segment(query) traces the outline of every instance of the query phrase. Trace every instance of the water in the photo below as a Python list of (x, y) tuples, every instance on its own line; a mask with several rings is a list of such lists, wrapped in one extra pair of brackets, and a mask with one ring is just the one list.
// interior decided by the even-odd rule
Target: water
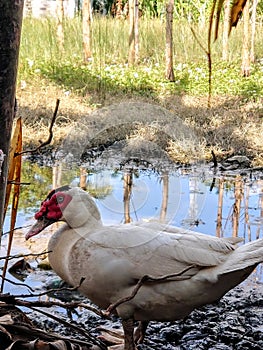
[[(188, 168), (174, 167), (163, 170), (141, 166), (128, 165), (123, 170), (119, 167), (99, 169), (75, 166), (68, 167), (61, 164), (52, 167), (40, 166), (36, 163), (25, 161), (23, 167), (23, 176), (22, 181), (31, 184), (22, 186), (17, 222), (16, 227), (25, 227), (32, 224), (34, 214), (39, 208), (41, 202), (52, 188), (68, 184), (85, 187), (95, 199), (100, 211), (104, 225), (119, 224), (131, 221), (148, 220), (156, 220), (166, 222), (172, 225), (182, 227), (214, 236), (224, 237), (237, 236), (244, 238), (245, 243), (263, 236), (263, 180), (259, 176), (245, 176), (241, 177), (237, 174), (228, 175), (216, 174), (207, 166)], [(23, 228), (17, 231), (13, 244), (12, 253), (27, 253), (37, 250), (24, 241), (24, 235), (27, 229)], [(263, 281), (262, 264), (257, 270), (254, 278), (258, 281)], [(3, 257), (7, 242), (7, 234), (3, 238), (1, 254)], [(27, 282), (35, 287), (39, 285), (39, 281), (28, 277)], [(6, 233), (9, 229), (9, 216), (8, 215), (3, 228)]]

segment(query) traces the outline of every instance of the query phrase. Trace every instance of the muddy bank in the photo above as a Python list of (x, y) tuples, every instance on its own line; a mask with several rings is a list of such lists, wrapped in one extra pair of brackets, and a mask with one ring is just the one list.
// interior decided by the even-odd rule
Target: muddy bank
[[(53, 113), (55, 103), (54, 96), (61, 99), (57, 121), (53, 129), (54, 135), (52, 146), (59, 147), (68, 138), (72, 131), (84, 122), (84, 126), (90, 131), (96, 131), (96, 136), (104, 137), (104, 133), (111, 125), (124, 125), (130, 121), (140, 122), (132, 131), (127, 127), (127, 138), (131, 134), (132, 142), (141, 138), (151, 140), (155, 138), (159, 139), (159, 131), (166, 134), (161, 146), (169, 141), (167, 149), (175, 160), (189, 162), (189, 153), (200, 158), (211, 159), (211, 148), (215, 151), (218, 158), (223, 159), (234, 154), (245, 155), (251, 159), (253, 166), (262, 166), (262, 160), (263, 148), (261, 135), (263, 130), (261, 102), (245, 102), (237, 98), (225, 97), (217, 97), (213, 98), (211, 110), (207, 108), (207, 98), (184, 95), (176, 95), (161, 99), (142, 98), (125, 96), (119, 98), (115, 96), (108, 96), (103, 105), (88, 106), (86, 100), (73, 94), (65, 95), (64, 90), (50, 86), (45, 86), (45, 89), (34, 87), (18, 91), (19, 105), (18, 116), (22, 116), (24, 125), (23, 138), (25, 148), (39, 146), (39, 140), (47, 140), (49, 124)], [(193, 146), (198, 145), (200, 154), (195, 154), (191, 141), (184, 150), (185, 143), (174, 138), (174, 133), (178, 133), (178, 127), (194, 132), (197, 137)], [(109, 138), (113, 136), (112, 129), (110, 129)], [(157, 133), (153, 134), (153, 129), (158, 129)], [(182, 152), (186, 152), (186, 157), (182, 157)], [(135, 104), (139, 108), (134, 108)]]
[[(249, 280), (227, 293), (218, 303), (206, 306), (194, 311), (184, 320), (175, 322), (163, 323), (151, 322), (147, 330), (146, 338), (143, 344), (138, 346), (139, 350), (211, 350), (246, 350), (250, 349), (261, 350), (263, 347), (263, 284), (250, 279)], [(111, 319), (113, 321), (103, 320), (98, 316), (86, 311), (79, 310), (73, 317), (75, 319), (74, 323), (83, 327), (93, 335), (96, 336), (100, 334), (97, 327), (116, 329), (120, 328), (120, 321), (116, 318)], [(46, 330), (52, 330), (61, 334), (73, 337), (72, 330), (67, 330), (63, 325), (58, 325), (55, 321), (47, 319), (34, 312), (28, 315), (36, 326)], [(74, 334), (74, 337), (79, 335)]]

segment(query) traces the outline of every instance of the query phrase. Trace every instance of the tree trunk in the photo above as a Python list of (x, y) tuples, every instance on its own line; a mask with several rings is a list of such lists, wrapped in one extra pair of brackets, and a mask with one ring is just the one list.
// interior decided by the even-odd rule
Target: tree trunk
[(27, 16), (32, 16), (32, 0), (25, 0), (24, 9), (24, 14)]
[(137, 64), (139, 59), (139, 1), (137, 0), (135, 0), (134, 15), (134, 40), (135, 62), (133, 63)]
[(135, 61), (135, 30), (134, 26), (135, 22), (134, 18), (135, 16), (135, 0), (129, 0), (129, 52), (128, 61), (129, 65), (134, 65)]
[(253, 63), (255, 62), (255, 43), (256, 25), (256, 13), (258, 2), (258, 0), (253, 0), (252, 8), (251, 21), (251, 43), (250, 58), (250, 62)]
[(58, 45), (61, 51), (65, 50), (64, 49), (64, 31), (63, 27), (64, 17), (64, 10), (63, 1), (65, 0), (56, 0), (56, 7), (57, 25), (57, 35)]
[(231, 7), (231, 0), (226, 0), (224, 4), (224, 19), (223, 26), (222, 45), (222, 59), (226, 61), (228, 60), (228, 42), (230, 25)]
[(260, 180), (259, 183), (259, 187), (261, 184), (261, 193), (259, 201), (259, 206), (260, 210), (258, 223), (258, 227), (256, 233), (256, 239), (259, 239), (260, 238), (261, 228), (262, 230), (261, 220), (263, 217), (263, 180)]
[(251, 241), (251, 227), (249, 213), (249, 208), (250, 190), (250, 186), (249, 184), (245, 184), (244, 195), (245, 199), (244, 203), (245, 209), (245, 221), (247, 228), (247, 233), (248, 241)]
[(168, 203), (169, 189), (169, 177), (168, 172), (164, 172), (162, 176), (163, 185), (162, 192), (162, 201), (160, 215), (160, 221), (164, 223), (165, 223), (167, 214)]
[(223, 204), (224, 186), (224, 182), (225, 182), (224, 178), (220, 178), (222, 179), (219, 179), (218, 196), (218, 206), (217, 213), (216, 230), (216, 235), (217, 237), (221, 237), (222, 225), (222, 218)]
[(8, 157), (13, 121), (15, 113), (15, 101), (16, 85), (18, 61), (19, 49), (20, 42), (24, 0), (0, 1), (0, 128), (1, 132), (0, 143), (0, 233), (2, 233), (3, 221), (3, 210), (4, 208), (8, 168)]
[(233, 216), (232, 221), (233, 226), (232, 231), (232, 236), (234, 237), (238, 237), (238, 233), (240, 217), (241, 203), (243, 196), (243, 183), (241, 177), (238, 175), (236, 178), (235, 182), (235, 186), (234, 191), (235, 201), (233, 207)]
[(82, 11), (83, 19), (83, 41), (84, 57), (84, 61), (86, 62), (90, 60), (92, 56), (91, 39), (92, 41), (92, 28), (91, 24), (92, 20), (91, 3), (91, 0), (84, 0), (83, 3)]
[(249, 13), (250, 1), (248, 0), (247, 1), (243, 11), (243, 36), (242, 55), (242, 62), (241, 71), (243, 76), (246, 77), (250, 76), (250, 64), (249, 45)]
[(87, 172), (85, 167), (80, 167), (80, 180), (79, 184), (80, 188), (84, 189), (85, 190), (86, 190), (87, 184)]
[(173, 0), (169, 0), (166, 5), (166, 77), (169, 81), (174, 82), (175, 80), (173, 66), (173, 18), (174, 6), (174, 2)]
[(116, 18), (121, 18), (123, 15), (123, 0), (117, 0), (116, 7), (116, 9), (115, 14)]
[(57, 188), (61, 186), (62, 169), (62, 163), (60, 163), (53, 166), (52, 171), (52, 187), (53, 189)]
[(124, 194), (123, 198), (124, 206), (124, 224), (129, 223), (131, 222), (130, 209), (130, 200), (132, 191), (133, 179), (132, 172), (127, 172), (129, 173), (124, 174)]

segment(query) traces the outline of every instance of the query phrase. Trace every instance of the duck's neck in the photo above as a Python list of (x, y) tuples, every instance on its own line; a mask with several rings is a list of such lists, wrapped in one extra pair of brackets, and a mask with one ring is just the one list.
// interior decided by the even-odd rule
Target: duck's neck
[(72, 218), (67, 220), (67, 223), (69, 227), (75, 231), (82, 231), (86, 233), (91, 232), (103, 226), (102, 225), (101, 219), (98, 219), (93, 217), (87, 216), (88, 217), (83, 216), (81, 217), (77, 216), (79, 217), (74, 217)]
[(93, 200), (89, 197), (85, 197), (77, 201), (74, 210), (70, 207), (63, 212), (64, 221), (66, 221), (69, 227), (74, 230), (76, 229), (80, 230), (82, 229), (87, 232), (102, 226), (100, 214), (98, 209)]
[(75, 222), (73, 221), (69, 226), (69, 223), (68, 222), (69, 227), (75, 231), (82, 231), (86, 233), (91, 232), (95, 232), (93, 231), (103, 226), (102, 222), (100, 219), (98, 220), (91, 217), (87, 217), (89, 218), (83, 218), (83, 221), (79, 221)]
[(49, 260), (52, 267), (59, 276), (68, 283), (74, 286), (74, 280), (71, 275), (70, 264), (72, 254), (72, 250), (77, 241), (87, 237), (102, 226), (101, 220), (87, 220), (80, 226), (72, 228), (66, 223), (57, 230), (51, 237), (49, 241), (48, 247), (49, 255)]

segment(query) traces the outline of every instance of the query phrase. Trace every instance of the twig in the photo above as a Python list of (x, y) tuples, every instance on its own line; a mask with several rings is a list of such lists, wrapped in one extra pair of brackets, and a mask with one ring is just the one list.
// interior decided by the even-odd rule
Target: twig
[(71, 302), (63, 302), (58, 300), (48, 301), (43, 301), (39, 300), (35, 301), (27, 301), (19, 299), (18, 299), (12, 295), (8, 294), (0, 294), (0, 300), (6, 303), (9, 303), (13, 305), (28, 307), (44, 307), (49, 308), (55, 306), (57, 306), (66, 309), (74, 309), (78, 307), (81, 307), (94, 313), (103, 318), (105, 318), (109, 319), (109, 316), (105, 315), (106, 314), (102, 311), (94, 307), (82, 302), (77, 301)]
[[(49, 317), (62, 324), (73, 329), (83, 335), (87, 338), (94, 344), (98, 345), (103, 349), (107, 349), (103, 343), (89, 335), (86, 331), (79, 326), (70, 323), (66, 321), (61, 318), (37, 308), (38, 307), (50, 307), (57, 306), (62, 307), (66, 309), (72, 309), (80, 306), (88, 310), (93, 312), (102, 317), (105, 317), (101, 311), (94, 308), (84, 303), (77, 302), (73, 302), (65, 303), (58, 301), (26, 301), (18, 299), (15, 296), (7, 294), (0, 294), (0, 300), (4, 301), (6, 304), (19, 306), (26, 307), (45, 315), (45, 316)], [(70, 288), (71, 291), (74, 288)]]
[[(53, 252), (51, 251), (45, 251), (41, 253), (34, 253), (24, 254), (20, 254), (5, 256), (0, 256), (0, 260), (7, 260), (5, 259), (10, 260), (15, 259), (23, 257), (31, 257), (29, 256), (35, 257), (39, 257), (39, 256), (47, 254)], [(8, 233), (7, 231), (5, 234)]]
[(9, 183), (7, 184), (20, 185), (31, 185), (31, 183), (27, 182), (16, 182), (15, 180), (11, 180), (7, 182)]
[(45, 295), (46, 295), (57, 292), (64, 291), (76, 291), (81, 285), (84, 281), (86, 279), (82, 277), (79, 283), (79, 285), (72, 287), (65, 287), (50, 289), (44, 292), (43, 292), (36, 294), (29, 294), (11, 295), (15, 298), (24, 298), (39, 297)]
[[(198, 38), (193, 28), (191, 26), (190, 28), (193, 35), (195, 39), (201, 48), (205, 53), (207, 57), (208, 63), (208, 82), (209, 86), (208, 87), (209, 91), (208, 96), (208, 108), (212, 107), (211, 106), (211, 102), (212, 86), (212, 69), (211, 50), (211, 38), (210, 34), (211, 26), (212, 25), (210, 22), (208, 41), (208, 49), (207, 49), (203, 46), (201, 42)], [(211, 15), (212, 17), (212, 14)]]
[(191, 25), (190, 28), (190, 29), (195, 39), (203, 51), (207, 54), (208, 54), (208, 53), (207, 49), (203, 46), (201, 42), (198, 38), (193, 28), (192, 27)]
[(34, 289), (28, 285), (24, 283), (21, 283), (13, 281), (7, 278), (2, 275), (0, 275), (0, 279), (1, 277), (2, 281), (5, 281), (14, 285), (26, 287), (27, 288), (33, 292), (34, 292)]
[(209, 190), (211, 193), (215, 185), (216, 179), (214, 175), (210, 186)]
[[(30, 293), (32, 294), (22, 294), (16, 295), (4, 294), (0, 294), (0, 299), (4, 300), (5, 298), (9, 299), (11, 298), (12, 300), (16, 298), (27, 298), (38, 297), (49, 294), (62, 291), (74, 291), (78, 289), (81, 285), (85, 279), (86, 278), (81, 278), (79, 285), (78, 285), (74, 287), (63, 287), (54, 289), (50, 289), (44, 292), (36, 294)], [(27, 285), (23, 283), (15, 282), (4, 277), (0, 275), (1, 279), (6, 281), (14, 285), (20, 285), (26, 287), (31, 291), (34, 292), (34, 289)]]
[[(81, 345), (86, 346), (88, 345), (86, 341), (74, 338), (74, 339), (55, 333), (47, 332), (41, 329), (35, 327), (29, 324), (21, 322), (18, 323), (20, 324), (16, 324), (8, 325), (8, 328), (16, 331), (16, 333), (20, 332), (21, 334), (21, 331), (23, 335), (28, 335), (32, 336), (36, 335), (36, 338), (44, 338), (44, 340), (51, 341), (59, 339), (65, 341), (67, 341)], [(9, 305), (5, 305), (6, 307), (11, 306)]]
[(98, 339), (95, 338), (90, 335), (82, 328), (78, 325), (75, 325), (64, 320), (60, 317), (58, 317), (52, 314), (46, 312), (42, 310), (37, 309), (33, 307), (27, 306), (27, 307), (48, 317), (53, 319), (59, 323), (63, 324), (63, 325), (72, 329), (76, 331), (86, 337), (91, 343), (96, 345), (100, 347), (101, 349), (106, 350), (107, 350), (107, 346), (102, 342)]
[(191, 265), (177, 273), (165, 275), (159, 277), (155, 277), (147, 275), (145, 275), (141, 278), (140, 278), (132, 292), (129, 296), (120, 299), (114, 303), (109, 306), (105, 312), (106, 317), (107, 316), (113, 312), (119, 305), (128, 301), (129, 301), (135, 297), (141, 287), (147, 282), (163, 282), (171, 280), (180, 280), (180, 278), (176, 279), (176, 277), (182, 276), (184, 273), (193, 268), (197, 266), (195, 265)]
[(213, 150), (211, 150), (212, 158), (214, 166), (215, 169), (218, 165), (218, 164), (215, 154)]
[(56, 120), (57, 115), (60, 101), (61, 100), (57, 99), (55, 108), (52, 119), (51, 120), (49, 128), (49, 135), (46, 141), (42, 142), (41, 143), (39, 146), (32, 150), (25, 150), (19, 153), (15, 153), (15, 157), (16, 156), (27, 153), (35, 153), (39, 151), (39, 150), (45, 146), (47, 146), (52, 141), (53, 135), (53, 127)]

